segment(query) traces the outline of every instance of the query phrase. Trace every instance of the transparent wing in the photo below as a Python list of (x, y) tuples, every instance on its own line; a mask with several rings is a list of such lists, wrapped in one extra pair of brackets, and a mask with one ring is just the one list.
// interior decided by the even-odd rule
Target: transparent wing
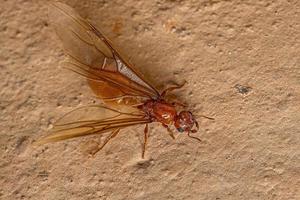
[(51, 142), (55, 142), (63, 140), (95, 134), (101, 134), (107, 132), (112, 131), (134, 125), (150, 123), (150, 120), (146, 119), (143, 114), (138, 112), (139, 111), (133, 112), (133, 111), (125, 113), (106, 107), (102, 106), (85, 106), (87, 107), (82, 107), (70, 112), (61, 118), (54, 126), (49, 135), (36, 141), (33, 145), (40, 145)]
[(109, 99), (120, 103), (120, 99), (129, 98), (133, 99), (137, 97), (146, 98), (156, 98), (160, 95), (150, 84), (141, 77), (129, 62), (125, 61), (116, 50), (112, 47), (111, 43), (107, 40), (101, 32), (75, 12), (75, 10), (64, 4), (56, 2), (49, 5), (49, 18), (55, 29), (57, 34), (62, 41), (65, 52), (68, 56), (66, 63), (68, 67), (89, 79), (89, 84), (96, 95), (103, 99), (105, 101)]
[(69, 59), (62, 64), (70, 70), (75, 72), (87, 78), (90, 87), (96, 95), (100, 97), (104, 101), (114, 107), (118, 107), (119, 110), (122, 105), (130, 105), (128, 106), (139, 105), (147, 99), (149, 99), (149, 97), (140, 86), (136, 84), (132, 84), (132, 81), (125, 76), (121, 75), (121, 74), (109, 71), (95, 69), (83, 64), (78, 61), (74, 59)]

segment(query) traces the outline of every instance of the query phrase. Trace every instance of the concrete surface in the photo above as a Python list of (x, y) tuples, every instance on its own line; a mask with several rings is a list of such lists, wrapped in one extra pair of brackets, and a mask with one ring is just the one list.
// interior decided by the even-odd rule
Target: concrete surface
[(77, 0), (65, 1), (100, 28), (127, 57), (159, 88), (165, 87), (167, 82), (188, 80), (188, 85), (175, 94), (196, 113), (215, 117), (215, 121), (200, 119), (201, 130), (197, 134), (204, 142), (199, 143), (182, 134), (176, 134), (176, 141), (172, 140), (158, 124), (151, 124), (151, 136), (145, 159), (141, 159), (141, 144), (143, 127), (128, 128), (93, 158), (87, 155), (88, 149), (103, 138), (96, 136), (46, 145), (38, 148), (32, 148), (31, 143), (46, 133), (57, 119), (65, 113), (80, 106), (99, 102), (90, 91), (84, 79), (60, 67), (58, 63), (64, 59), (61, 45), (48, 22), (46, 0), (0, 0), (0, 89), (0, 156), (0, 199), (104, 199), (111, 200), (132, 199), (145, 200), (171, 199), (208, 200), (235, 199), (253, 199), (292, 200), (300, 199), (300, 12), (300, 2), (296, 0), (238, 0), (234, 1), (218, 0), (159, 0), (151, 1), (121, 0), (111, 1), (101, 0), (83, 1)]

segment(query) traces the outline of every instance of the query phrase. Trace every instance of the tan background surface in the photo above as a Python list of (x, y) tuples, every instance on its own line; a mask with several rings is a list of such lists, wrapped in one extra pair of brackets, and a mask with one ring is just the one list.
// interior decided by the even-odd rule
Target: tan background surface
[(46, 133), (56, 119), (74, 108), (96, 102), (83, 79), (59, 66), (59, 62), (63, 59), (63, 52), (54, 32), (47, 22), (47, 7), (44, 1), (0, 0), (0, 89), (0, 144), (0, 199), (140, 199), (200, 199), (276, 199), (300, 199), (300, 42), (300, 2), (296, 0), (244, 0), (231, 1), (219, 0), (184, 1), (176, 0), (136, 1), (132, 0), (100, 1), (67, 1), (83, 16), (94, 22), (135, 65), (158, 87), (164, 87), (167, 82), (188, 80), (188, 86), (176, 93), (197, 113), (215, 117), (215, 121), (200, 119), (201, 130), (198, 134), (204, 142), (198, 143), (181, 134), (176, 134), (177, 138), (174, 142), (158, 124), (151, 125), (151, 136), (145, 160), (141, 160), (141, 134), (144, 127), (134, 127), (125, 130), (102, 151), (93, 158), (87, 156), (88, 142), (102, 140), (99, 136), (46, 145), (36, 149), (29, 144)]

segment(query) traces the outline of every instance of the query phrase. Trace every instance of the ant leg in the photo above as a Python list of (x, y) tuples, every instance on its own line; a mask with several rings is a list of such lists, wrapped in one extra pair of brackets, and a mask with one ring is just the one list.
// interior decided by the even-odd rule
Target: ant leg
[(193, 139), (195, 139), (199, 141), (200, 143), (202, 140), (200, 138), (196, 137), (190, 135), (190, 133), (189, 131), (187, 135), (189, 135), (187, 136)]
[(90, 154), (93, 156), (98, 152), (103, 149), (106, 144), (119, 133), (120, 129), (117, 129), (111, 132), (111, 133), (105, 140), (101, 146), (98, 146), (98, 148)]
[(145, 150), (146, 152), (146, 147), (148, 140), (149, 135), (148, 132), (148, 125), (147, 123), (144, 129), (144, 141), (142, 153), (142, 157), (144, 160)]
[(163, 124), (162, 123), (163, 127), (165, 127), (167, 129), (168, 133), (172, 139), (175, 139), (175, 137), (172, 131), (167, 125)]
[(172, 104), (173, 106), (177, 106), (185, 108), (187, 107), (187, 105), (178, 101), (173, 101)]
[(172, 91), (178, 89), (182, 88), (187, 82), (185, 81), (180, 85), (172, 86), (165, 89), (161, 94), (162, 97), (166, 96), (167, 93)]

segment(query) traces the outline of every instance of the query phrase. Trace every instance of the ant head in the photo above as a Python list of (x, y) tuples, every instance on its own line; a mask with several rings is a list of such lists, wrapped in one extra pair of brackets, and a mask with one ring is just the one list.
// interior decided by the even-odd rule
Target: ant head
[[(198, 124), (191, 112), (187, 111), (181, 111), (175, 118), (175, 120), (174, 125), (179, 132), (197, 132), (198, 128)], [(192, 130), (192, 129), (194, 125), (195, 124), (197, 128), (196, 130)]]
[[(197, 137), (191, 136), (190, 133), (194, 133), (198, 131), (199, 127), (199, 125), (194, 116), (191, 112), (187, 111), (181, 111), (175, 118), (175, 120), (174, 125), (179, 132), (187, 132), (188, 137), (198, 140), (200, 143), (201, 141), (202, 140)], [(199, 117), (203, 117), (212, 120), (214, 120), (214, 118), (209, 117), (202, 115), (198, 115)], [(192, 129), (195, 124), (196, 128), (197, 129)]]

